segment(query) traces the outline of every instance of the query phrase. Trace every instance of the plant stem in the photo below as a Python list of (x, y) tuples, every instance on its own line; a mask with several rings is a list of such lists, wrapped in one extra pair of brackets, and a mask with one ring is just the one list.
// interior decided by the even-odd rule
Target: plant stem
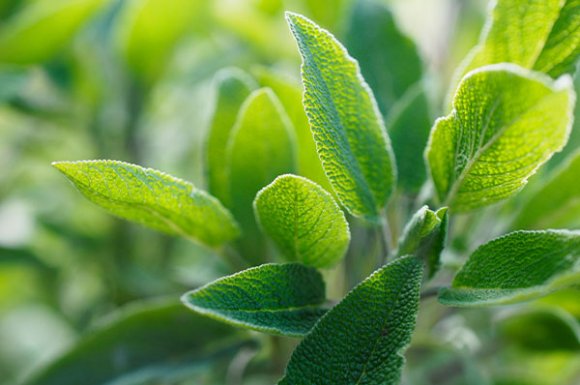
[(388, 221), (384, 215), (381, 218), (380, 225), (378, 228), (378, 236), (380, 244), (380, 248), (378, 262), (379, 266), (383, 265), (390, 259), (391, 255), (391, 232)]

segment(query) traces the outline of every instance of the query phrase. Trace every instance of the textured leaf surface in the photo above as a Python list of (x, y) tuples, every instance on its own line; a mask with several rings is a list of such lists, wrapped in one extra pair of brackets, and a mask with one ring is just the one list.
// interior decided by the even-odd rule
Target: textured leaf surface
[(235, 217), (239, 222), (244, 232), (240, 244), (244, 257), (253, 262), (262, 262), (265, 257), (265, 243), (254, 217), (253, 206), (253, 201), (258, 191), (271, 182), (279, 175), (295, 172), (295, 142), (291, 124), (277, 97), (270, 89), (264, 88), (253, 92), (244, 103), (239, 114), (228, 145), (228, 167), (231, 202), (230, 207)]
[(573, 71), (575, 61), (580, 53), (580, 0), (532, 0), (528, 1), (516, 0), (498, 0), (488, 20), (481, 39), (481, 43), (469, 55), (460, 71), (464, 74), (471, 70), (485, 65), (504, 62), (517, 64), (525, 68), (532, 69), (547, 73), (553, 77), (557, 77), (564, 73)]
[(27, 6), (0, 29), (0, 61), (19, 64), (30, 64), (48, 60), (64, 48), (76, 32), (99, 7), (103, 4), (104, 0), (59, 0), (57, 1), (37, 1)]
[[(407, 91), (411, 87), (422, 78), (422, 62), (414, 42), (402, 33), (397, 25), (391, 12), (385, 5), (375, 1), (357, 1), (353, 4), (345, 41), (345, 45), (351, 55), (359, 62), (362, 74), (373, 91), (380, 109), (384, 115), (388, 114), (391, 108)], [(427, 130), (430, 128), (428, 123)]]
[(195, 188), (192, 184), (158, 171), (118, 161), (98, 160), (99, 161), (56, 162), (52, 165), (63, 173), (79, 190), (85, 197), (115, 215), (173, 235), (184, 236), (210, 246), (218, 246), (239, 236), (239, 230), (233, 218), (217, 199), (203, 191)]
[(318, 267), (330, 267), (336, 264), (345, 254), (350, 240), (350, 234), (348, 224), (343, 213), (330, 194), (316, 184), (304, 178), (292, 175), (285, 175), (279, 177), (272, 183), (259, 192), (254, 202), (255, 212), (263, 230), (272, 239), (288, 261), (297, 261), (309, 266)]
[(403, 353), (411, 338), (414, 328), (418, 307), (422, 270), (420, 262), (415, 257), (404, 257), (384, 266), (356, 287), (337, 305), (324, 316), (296, 349), (287, 368), (285, 376), (279, 384), (284, 385), (313, 384), (321, 385), (384, 384), (394, 385), (399, 383), (401, 368), (404, 362)]
[(538, 190), (522, 208), (514, 223), (513, 227), (519, 229), (566, 228), (580, 228), (580, 150), (574, 155), (557, 170), (554, 175), (542, 188)]
[(360, 73), (358, 63), (349, 56), (345, 49), (331, 34), (303, 16), (287, 12), (287, 19), (302, 56), (302, 77), (305, 91), (304, 98), (304, 105), (311, 127), (323, 168), (342, 205), (353, 215), (376, 221), (380, 211), (385, 205), (395, 183), (396, 171), (389, 141), (377, 106), (371, 91)]
[(208, 134), (206, 154), (206, 171), (209, 191), (227, 206), (230, 201), (226, 157), (227, 145), (239, 111), (242, 104), (256, 86), (254, 80), (241, 70), (233, 69), (221, 70), (216, 77), (216, 90), (217, 96), (213, 115)]
[(169, 371), (182, 371), (187, 367), (221, 355), (233, 355), (241, 345), (248, 342), (247, 337), (241, 339), (233, 328), (210, 319), (193, 314), (176, 301), (164, 301), (133, 305), (117, 313), (106, 322), (84, 337), (68, 351), (26, 382), (27, 385), (99, 385), (117, 380), (138, 372), (142, 374), (144, 384), (147, 372), (163, 369)]
[(580, 231), (552, 230), (543, 231), (517, 231), (491, 241), (479, 247), (471, 256), (453, 280), (452, 287), (441, 292), (439, 299), (443, 304), (459, 306), (474, 306), (491, 305), (516, 302), (546, 295), (555, 290), (580, 283)]
[(219, 279), (201, 288), (185, 294), (182, 298), (184, 304), (198, 313), (238, 326), (272, 334), (300, 337), (306, 335), (316, 322), (327, 311), (321, 307), (325, 300), (325, 286), (321, 275), (315, 270), (299, 264), (266, 264), (258, 267), (248, 269), (236, 274)]
[(406, 226), (399, 240), (397, 255), (401, 256), (411, 254), (420, 258), (424, 261), (427, 266), (428, 276), (430, 278), (439, 270), (441, 253), (445, 245), (447, 233), (447, 225), (448, 221), (447, 208), (442, 208), (435, 212), (425, 206), (415, 213)]
[(566, 142), (570, 131), (575, 97), (569, 76), (556, 81), (513, 65), (501, 64), (481, 68), (470, 73), (461, 82), (453, 102), (453, 111), (446, 117), (437, 120), (432, 131), (426, 155), (439, 198), (454, 211), (465, 211), (494, 203), (515, 194), (527, 183), (527, 179), (555, 152), (560, 150)]

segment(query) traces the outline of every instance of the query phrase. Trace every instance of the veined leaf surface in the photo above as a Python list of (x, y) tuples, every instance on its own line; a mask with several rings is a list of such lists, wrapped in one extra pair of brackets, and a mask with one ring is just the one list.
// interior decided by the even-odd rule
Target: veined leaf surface
[(519, 214), (515, 219), (513, 227), (519, 229), (566, 228), (580, 228), (580, 151), (577, 151), (571, 158), (560, 167), (549, 181), (531, 197), (521, 209)]
[(258, 221), (266, 234), (272, 239), (283, 254), (290, 261), (297, 261), (309, 266), (318, 267), (330, 267), (336, 264), (345, 254), (349, 244), (350, 235), (348, 224), (343, 213), (330, 194), (316, 184), (304, 178), (292, 175), (286, 175), (276, 178), (273, 182), (258, 193), (254, 202), (254, 207)]
[(199, 313), (224, 322), (250, 329), (272, 334), (300, 337), (306, 335), (317, 321), (327, 310), (321, 307), (325, 300), (325, 286), (321, 275), (314, 269), (298, 264), (267, 264), (251, 268), (230, 276), (219, 279), (203, 287), (183, 295), (182, 301), (186, 306)]
[(283, 385), (312, 384), (323, 385), (382, 384), (394, 385), (399, 383), (401, 368), (404, 362), (402, 353), (411, 340), (418, 308), (422, 269), (421, 263), (413, 256), (400, 258), (378, 270), (356, 287), (337, 305), (323, 317), (295, 350), (287, 368), (285, 376), (278, 384)]
[(302, 76), (305, 92), (303, 101), (324, 170), (341, 203), (352, 215), (365, 218), (371, 221), (377, 221), (381, 210), (385, 206), (395, 183), (396, 173), (394, 158), (381, 116), (371, 91), (360, 73), (358, 63), (348, 55), (347, 51), (331, 34), (303, 16), (287, 12), (287, 19), (302, 56)]
[(52, 165), (63, 173), (79, 190), (85, 197), (115, 215), (172, 235), (183, 236), (213, 247), (219, 246), (239, 236), (238, 226), (231, 215), (218, 200), (205, 192), (196, 188), (190, 183), (155, 170), (117, 161), (97, 160), (98, 161), (56, 162)]
[(291, 124), (283, 108), (275, 94), (268, 87), (253, 92), (244, 103), (239, 113), (236, 124), (229, 140), (227, 157), (231, 203), (230, 207), (235, 217), (240, 223), (244, 233), (240, 243), (243, 256), (253, 263), (263, 262), (265, 258), (265, 243), (254, 217), (253, 206), (253, 201), (257, 192), (280, 175), (295, 172), (295, 139), (293, 135)]
[(509, 64), (499, 64), (480, 68), (467, 75), (460, 84), (453, 102), (453, 111), (446, 117), (437, 120), (431, 134), (426, 156), (435, 187), (440, 199), (453, 211), (465, 211), (484, 206), (500, 201), (516, 193), (526, 184), (529, 177), (557, 151), (561, 150), (567, 141), (571, 126), (575, 97), (570, 78), (566, 76), (554, 81), (543, 75)]
[(215, 80), (217, 93), (215, 107), (208, 134), (206, 153), (206, 172), (208, 179), (208, 190), (227, 206), (230, 202), (226, 155), (228, 142), (239, 111), (242, 104), (256, 86), (255, 81), (247, 74), (237, 69), (230, 68), (220, 71)]
[(441, 303), (454, 306), (478, 306), (493, 305), (517, 302), (546, 295), (558, 289), (580, 283), (580, 231), (554, 230), (542, 231), (517, 231), (491, 241), (479, 247), (471, 256), (453, 280), (452, 287), (441, 292), (439, 298)]

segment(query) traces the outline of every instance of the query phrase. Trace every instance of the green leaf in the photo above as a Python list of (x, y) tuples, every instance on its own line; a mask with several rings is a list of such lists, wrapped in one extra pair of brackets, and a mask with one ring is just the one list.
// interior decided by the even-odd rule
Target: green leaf
[(295, 142), (291, 124), (285, 112), (278, 99), (270, 89), (263, 88), (253, 92), (244, 103), (240, 111), (228, 145), (227, 157), (231, 203), (230, 207), (235, 217), (239, 222), (244, 232), (243, 237), (240, 241), (240, 247), (245, 258), (254, 263), (264, 262), (265, 257), (265, 243), (254, 217), (253, 206), (253, 201), (258, 191), (266, 185), (272, 182), (278, 175), (295, 172)]
[(580, 351), (580, 325), (577, 320), (568, 313), (560, 309), (548, 307), (522, 310), (503, 316), (498, 323), (498, 329), (500, 337), (509, 344), (518, 346), (524, 349), (536, 351)]
[(423, 260), (427, 266), (428, 278), (432, 278), (439, 269), (441, 264), (440, 257), (446, 242), (448, 221), (447, 208), (441, 208), (436, 212), (429, 210), (427, 206), (423, 206), (420, 210), (415, 213), (406, 226), (399, 240), (397, 255), (400, 256), (411, 254), (416, 256)]
[[(351, 55), (359, 62), (362, 74), (373, 91), (380, 109), (384, 115), (388, 114), (395, 103), (400, 100), (407, 91), (422, 78), (422, 61), (412, 40), (401, 32), (390, 10), (383, 4), (370, 0), (357, 0), (352, 7), (347, 34), (345, 40), (345, 45)], [(428, 123), (426, 130), (430, 128)]]
[(154, 82), (163, 72), (178, 42), (192, 29), (202, 30), (208, 18), (208, 2), (199, 0), (165, 0), (161, 2), (156, 0), (131, 0), (124, 2), (122, 11), (116, 21), (118, 27), (117, 38), (121, 55), (133, 73), (147, 84)]
[(233, 356), (238, 349), (249, 342), (247, 337), (237, 336), (235, 330), (226, 325), (191, 313), (176, 301), (150, 301), (140, 304), (131, 305), (120, 311), (85, 336), (68, 351), (34, 375), (26, 384), (31, 385), (100, 385), (122, 379), (139, 373), (146, 376), (148, 372), (163, 370), (179, 372), (204, 362), (222, 356)]
[(314, 269), (298, 264), (265, 264), (217, 280), (182, 296), (182, 302), (194, 311), (212, 318), (237, 326), (272, 334), (299, 337), (306, 335), (321, 316), (325, 313), (326, 309), (319, 307), (325, 302), (325, 286), (321, 275)]
[(18, 64), (29, 64), (43, 62), (50, 59), (61, 51), (73, 37), (76, 32), (101, 6), (105, 2), (102, 0), (46, 0), (42, 1), (36, 1), (25, 7), (15, 16), (0, 28), (0, 61)]
[(277, 178), (269, 185), (259, 192), (254, 202), (256, 216), (263, 230), (275, 243), (287, 260), (300, 262), (306, 265), (320, 268), (334, 266), (344, 255), (349, 245), (350, 235), (348, 224), (343, 213), (330, 194), (316, 184), (304, 178), (292, 175), (285, 175)]
[(578, 180), (580, 173), (580, 151), (578, 151), (555, 172), (552, 178), (529, 199), (523, 207), (514, 221), (513, 227), (519, 229), (566, 228), (580, 228), (580, 184)]
[(408, 91), (392, 108), (386, 122), (396, 159), (398, 170), (398, 183), (403, 190), (410, 193), (417, 193), (427, 178), (427, 171), (423, 155), (427, 144), (432, 123), (430, 108), (425, 89), (421, 82), (412, 87)]
[(479, 44), (468, 56), (465, 62), (460, 68), (459, 73), (464, 74), (473, 69), (490, 64), (506, 62), (517, 64), (525, 68), (532, 69), (544, 72), (553, 77), (557, 77), (567, 72), (572, 72), (580, 51), (580, 0), (547, 0), (533, 1), (511, 0), (498, 0), (489, 17)]
[(244, 101), (256, 87), (255, 81), (247, 74), (240, 70), (233, 68), (229, 68), (219, 72), (215, 80), (217, 92), (217, 97), (211, 123), (209, 127), (206, 148), (206, 171), (209, 191), (227, 206), (230, 202), (226, 155), (227, 151), (227, 145), (239, 111), (241, 106)]
[(285, 376), (278, 384), (283, 385), (310, 384), (324, 385), (381, 384), (398, 384), (404, 359), (402, 355), (410, 340), (414, 329), (419, 300), (419, 293), (422, 276), (422, 266), (416, 258), (411, 256), (399, 259), (378, 270), (356, 287), (336, 306), (323, 316), (294, 352), (287, 368)]
[(219, 246), (239, 236), (239, 229), (233, 218), (217, 199), (203, 191), (195, 188), (192, 184), (158, 171), (118, 161), (98, 160), (96, 161), (56, 162), (52, 165), (63, 173), (79, 190), (85, 197), (115, 215), (172, 235), (183, 236), (213, 247)]
[(327, 178), (323, 171), (321, 162), (316, 151), (316, 147), (302, 103), (302, 90), (300, 85), (264, 69), (259, 69), (256, 74), (257, 78), (262, 86), (271, 88), (279, 98), (293, 124), (296, 134), (297, 142), (298, 174), (303, 176), (319, 184), (328, 191), (331, 191), (331, 187)]
[(348, 55), (347, 51), (331, 34), (303, 16), (287, 12), (287, 19), (302, 56), (302, 77), (305, 90), (304, 105), (321, 161), (325, 172), (342, 205), (353, 215), (377, 222), (381, 211), (386, 204), (395, 183), (396, 175), (394, 159), (381, 116), (371, 91), (360, 73), (358, 63)]
[(575, 98), (570, 78), (566, 76), (554, 82), (547, 77), (510, 64), (499, 64), (481, 68), (470, 73), (462, 81), (455, 96), (451, 114), (436, 121), (426, 152), (430, 170), (439, 197), (453, 211), (465, 211), (495, 203), (511, 196), (523, 188), (530, 176), (557, 151), (565, 145), (570, 132)]
[(580, 231), (552, 230), (544, 231), (517, 231), (491, 241), (479, 247), (471, 256), (453, 280), (452, 287), (441, 292), (439, 298), (442, 304), (457, 306), (480, 306), (513, 303), (546, 295), (556, 290), (580, 283)]

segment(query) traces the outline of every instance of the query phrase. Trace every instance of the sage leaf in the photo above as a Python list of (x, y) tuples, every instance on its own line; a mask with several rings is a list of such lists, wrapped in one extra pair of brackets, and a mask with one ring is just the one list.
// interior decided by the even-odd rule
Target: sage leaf
[(228, 143), (227, 158), (231, 202), (230, 207), (235, 217), (239, 222), (244, 232), (239, 244), (244, 257), (255, 264), (265, 261), (266, 245), (254, 217), (253, 206), (253, 201), (258, 191), (266, 185), (272, 182), (278, 175), (295, 172), (296, 167), (295, 140), (291, 124), (279, 100), (269, 88), (263, 88), (253, 92), (247, 99), (242, 106)]
[(514, 222), (513, 227), (517, 229), (567, 228), (580, 228), (580, 184), (578, 179), (580, 175), (580, 151), (577, 151), (568, 161), (561, 165), (548, 182), (541, 188), (524, 204)]
[(292, 13), (287, 13), (287, 19), (302, 57), (302, 78), (305, 92), (303, 102), (323, 168), (340, 202), (352, 215), (376, 222), (395, 184), (396, 170), (391, 148), (380, 113), (371, 91), (360, 73), (358, 63), (349, 56), (345, 48), (330, 34), (305, 17)]
[(427, 266), (428, 278), (432, 278), (439, 269), (441, 264), (440, 257), (446, 242), (448, 219), (447, 208), (442, 208), (435, 212), (425, 206), (418, 210), (413, 216), (405, 227), (403, 233), (399, 239), (397, 254), (399, 256), (411, 254), (416, 256), (423, 260)]
[(154, 375), (161, 370), (183, 374), (184, 370), (191, 369), (209, 360), (231, 357), (243, 346), (247, 346), (251, 343), (249, 339), (240, 335), (231, 327), (191, 313), (176, 301), (149, 301), (132, 304), (119, 311), (98, 326), (55, 360), (33, 375), (25, 384), (30, 385), (99, 385), (122, 380), (138, 373), (143, 377), (141, 383), (146, 383), (147, 374)]
[(542, 1), (498, 0), (489, 17), (479, 44), (468, 56), (460, 69), (460, 74), (465, 74), (471, 70), (485, 65), (506, 62), (517, 64), (525, 68), (532, 69), (546, 73), (555, 78), (563, 74), (574, 70), (574, 65), (580, 53), (580, 0), (546, 0)]
[(229, 68), (223, 70), (218, 73), (215, 80), (216, 86), (216, 101), (212, 119), (209, 128), (206, 146), (206, 172), (209, 192), (215, 196), (228, 207), (230, 200), (226, 155), (228, 142), (242, 104), (245, 100), (256, 87), (255, 81), (249, 75), (238, 69)]
[(556, 152), (563, 148), (569, 135), (575, 98), (570, 78), (565, 76), (555, 82), (543, 75), (509, 64), (497, 64), (474, 70), (463, 79), (453, 101), (453, 110), (448, 116), (438, 119), (434, 125), (426, 152), (426, 156), (438, 196), (453, 211), (466, 211), (498, 202), (516, 193), (526, 184), (529, 177)]
[(414, 256), (400, 258), (378, 270), (352, 290), (342, 301), (323, 316), (294, 352), (287, 368), (285, 376), (278, 384), (283, 385), (310, 384), (325, 385), (380, 384), (398, 384), (404, 359), (402, 355), (410, 340), (414, 329), (419, 300), (419, 293), (422, 276), (422, 265)]
[(513, 303), (543, 296), (556, 290), (580, 283), (580, 231), (554, 230), (542, 231), (516, 231), (482, 245), (475, 251), (454, 278), (452, 287), (441, 291), (439, 297), (441, 303), (454, 306), (481, 306)]
[(325, 300), (325, 286), (321, 275), (314, 269), (298, 264), (265, 264), (216, 280), (203, 287), (182, 295), (182, 302), (188, 307), (198, 313), (233, 325), (272, 334), (299, 337), (306, 335), (317, 321), (327, 310), (321, 307)]
[(306, 265), (319, 268), (334, 266), (344, 255), (349, 245), (350, 235), (348, 224), (343, 213), (330, 194), (316, 184), (302, 177), (291, 175), (285, 175), (277, 178), (269, 185), (259, 192), (254, 202), (254, 207), (258, 221), (266, 234), (271, 238), (287, 260), (300, 262)]
[(17, 14), (4, 24), (0, 30), (0, 62), (19, 64), (30, 64), (42, 62), (49, 60), (64, 49), (77, 31), (105, 2), (104, 0), (65, 0), (61, 1), (40, 1), (28, 4)]
[(354, 1), (350, 16), (348, 30), (345, 39), (345, 45), (351, 55), (359, 62), (362, 75), (372, 89), (378, 105), (383, 115), (387, 115), (394, 104), (398, 102), (408, 90), (422, 78), (422, 62), (414, 42), (401, 32), (390, 10), (383, 4), (372, 0)]
[(205, 192), (196, 188), (192, 184), (158, 171), (118, 161), (96, 160), (97, 161), (56, 162), (52, 165), (63, 173), (79, 190), (86, 198), (117, 216), (172, 235), (182, 236), (215, 248), (239, 236), (239, 228), (231, 215), (218, 200)]

